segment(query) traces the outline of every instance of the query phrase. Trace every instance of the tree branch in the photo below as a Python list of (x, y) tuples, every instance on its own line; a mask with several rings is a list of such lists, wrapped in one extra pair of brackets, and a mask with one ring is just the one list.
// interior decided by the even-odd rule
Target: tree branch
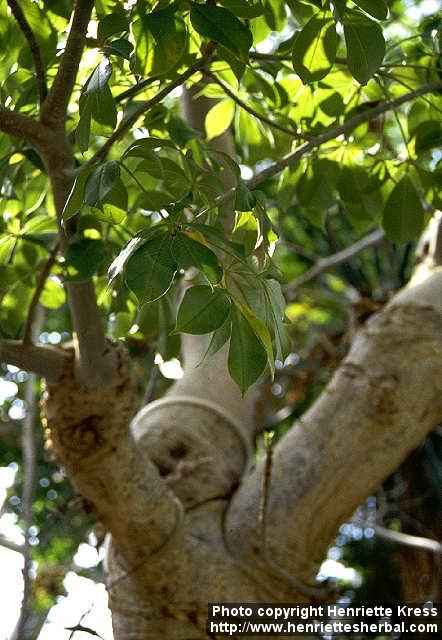
[(51, 381), (57, 381), (61, 375), (67, 361), (67, 357), (62, 349), (49, 345), (36, 345), (32, 344), (26, 345), (19, 341), (5, 340), (0, 343), (0, 360), (4, 362), (35, 373)]
[(249, 180), (247, 184), (249, 188), (253, 189), (268, 179), (278, 174), (285, 168), (294, 164), (306, 154), (310, 151), (341, 135), (345, 134), (351, 131), (361, 124), (375, 118), (388, 111), (396, 108), (414, 99), (429, 93), (433, 93), (442, 89), (442, 81), (424, 85), (408, 93), (393, 100), (386, 101), (355, 116), (347, 120), (342, 124), (336, 127), (332, 127), (324, 133), (314, 137), (293, 152), (287, 155), (277, 162), (268, 167)]
[(41, 111), (41, 119), (45, 124), (59, 128), (65, 124), (67, 109), (73, 89), (85, 43), (86, 34), (95, 0), (77, 0), (73, 14), (72, 22), (66, 44), (65, 50), (62, 56), (58, 71), (50, 89)]
[(45, 144), (48, 133), (47, 129), (40, 123), (34, 120), (28, 116), (17, 111), (13, 111), (5, 107), (0, 105), (0, 130), (7, 134), (24, 140), (34, 145), (38, 148)]
[(272, 128), (281, 132), (293, 138), (304, 139), (311, 137), (309, 136), (297, 133), (295, 130), (284, 126), (252, 108), (251, 106), (241, 100), (224, 82), (211, 72), (205, 70), (204, 74), (214, 82), (220, 86), (228, 97), (229, 97), (240, 107), (259, 120), (263, 122)]
[(140, 117), (154, 106), (158, 104), (176, 88), (180, 86), (193, 75), (204, 67), (211, 58), (215, 45), (211, 42), (202, 57), (198, 60), (185, 71), (167, 85), (149, 100), (145, 101), (135, 110), (131, 116), (122, 121), (120, 125), (104, 144), (86, 164), (89, 165), (95, 164), (103, 160), (115, 142), (119, 140), (135, 123)]
[(436, 540), (424, 537), (407, 534), (402, 532), (394, 531), (379, 525), (374, 526), (375, 534), (386, 540), (399, 544), (413, 547), (423, 549), (436, 554), (442, 554), (442, 544)]
[(42, 292), (52, 267), (55, 262), (57, 253), (59, 248), (59, 244), (58, 241), (50, 252), (48, 257), (38, 279), (28, 310), (27, 316), (22, 338), (23, 344), (27, 345), (32, 342), (31, 337), (33, 322), (36, 309)]
[(47, 87), (46, 83), (45, 70), (42, 59), (40, 49), (34, 34), (17, 0), (8, 0), (8, 4), (16, 20), (28, 43), (33, 60), (36, 74), (39, 97), (40, 105), (44, 102), (47, 94)]
[[(247, 187), (253, 190), (268, 179), (273, 177), (282, 171), (287, 167), (293, 165), (297, 162), (305, 155), (314, 149), (339, 136), (348, 133), (361, 124), (370, 120), (386, 112), (425, 94), (435, 92), (442, 89), (442, 82), (437, 83), (428, 84), (401, 96), (397, 99), (381, 103), (375, 107), (367, 109), (358, 115), (348, 119), (343, 124), (336, 126), (330, 128), (322, 134), (312, 137), (304, 144), (285, 156), (280, 160), (270, 165), (246, 182)], [(215, 207), (230, 200), (235, 194), (236, 189), (232, 188), (224, 194), (215, 199)], [(198, 215), (205, 213), (209, 209), (203, 209)]]
[[(424, 281), (410, 285), (397, 294), (381, 312), (373, 316), (355, 338), (350, 352), (321, 396), (276, 446), (273, 454), (272, 481), (267, 507), (268, 514), (267, 527), (269, 553), (274, 561), (306, 582), (313, 579), (323, 556), (338, 527), (371, 492), (391, 473), (437, 424), (442, 416), (442, 381), (438, 373), (442, 365), (442, 268), (436, 268)], [(265, 566), (265, 558), (257, 558), (255, 549), (260, 546), (259, 507), (263, 483), (264, 465), (260, 464), (238, 490), (226, 519), (227, 542), (232, 553), (252, 565)]]
[(383, 230), (379, 229), (372, 232), (352, 245), (326, 258), (323, 258), (317, 261), (316, 264), (286, 286), (284, 292), (287, 300), (290, 301), (296, 297), (297, 290), (326, 271), (351, 260), (367, 249), (381, 243), (386, 237)]
[(22, 554), (24, 553), (24, 549), (23, 545), (18, 544), (13, 541), (8, 539), (4, 535), (0, 534), (0, 546), (1, 546), (9, 550)]
[[(20, 640), (23, 636), (25, 626), (30, 613), (30, 600), (32, 593), (32, 579), (30, 573), (32, 565), (30, 538), (31, 538), (30, 530), (33, 520), (33, 503), (35, 492), (36, 470), (36, 446), (34, 428), (34, 422), (36, 410), (36, 396), (34, 388), (38, 378), (32, 373), (26, 383), (25, 392), (26, 414), (23, 421), (22, 432), (22, 442), (24, 473), (24, 483), (22, 497), (22, 512), (24, 535), (23, 556), (24, 560), (23, 569), (23, 595), (19, 618), (13, 633), (11, 640)], [(32, 329), (35, 338), (40, 334), (43, 325), (44, 313), (41, 306)]]

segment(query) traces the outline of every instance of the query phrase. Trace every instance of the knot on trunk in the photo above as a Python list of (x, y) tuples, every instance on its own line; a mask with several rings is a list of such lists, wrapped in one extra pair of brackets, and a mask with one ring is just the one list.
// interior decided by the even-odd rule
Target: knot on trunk
[(63, 373), (56, 383), (47, 382), (41, 408), (42, 412), (42, 422), (45, 427), (46, 447), (59, 464), (67, 468), (78, 467), (92, 456), (101, 455), (116, 449), (121, 436), (127, 434), (128, 426), (134, 411), (135, 404), (132, 381), (129, 370), (129, 361), (124, 347), (120, 343), (110, 344), (115, 353), (116, 366), (112, 376), (107, 382), (97, 389), (89, 389), (77, 381), (75, 374), (75, 356), (73, 348), (67, 349), (68, 357)]

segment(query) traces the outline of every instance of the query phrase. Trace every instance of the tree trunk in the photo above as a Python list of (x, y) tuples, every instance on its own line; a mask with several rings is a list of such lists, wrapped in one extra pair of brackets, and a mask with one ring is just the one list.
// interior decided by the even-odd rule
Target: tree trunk
[(184, 338), (184, 375), (163, 398), (142, 409), (128, 427), (135, 408), (127, 360), (122, 346), (106, 344), (115, 365), (105, 381), (87, 388), (76, 364), (81, 354), (68, 353), (63, 375), (56, 383), (48, 383), (44, 413), (54, 455), (65, 468), (77, 489), (93, 505), (100, 520), (112, 534), (107, 556), (107, 582), (116, 640), (198, 640), (206, 637), (207, 602), (305, 602), (330, 597), (328, 591), (315, 584), (316, 571), (341, 522), (400, 464), (442, 417), (442, 381), (439, 374), (442, 363), (442, 269), (434, 268), (419, 284), (414, 283), (398, 294), (382, 312), (372, 318), (356, 337), (351, 351), (318, 401), (277, 445), (271, 465), (263, 463), (252, 469), (255, 434), (253, 389), (243, 399), (227, 372), (226, 349), (196, 368), (202, 349), (202, 339)]

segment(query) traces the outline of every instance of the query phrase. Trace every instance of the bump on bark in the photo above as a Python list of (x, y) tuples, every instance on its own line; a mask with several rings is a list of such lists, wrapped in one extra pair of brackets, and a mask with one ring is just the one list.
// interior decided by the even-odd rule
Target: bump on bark
[(121, 437), (127, 436), (128, 426), (136, 405), (129, 368), (129, 360), (124, 348), (119, 342), (112, 345), (118, 363), (112, 378), (98, 389), (90, 389), (85, 387), (76, 379), (74, 367), (75, 355), (73, 347), (67, 350), (68, 357), (63, 373), (56, 383), (46, 382), (46, 387), (41, 406), (43, 424), (45, 428), (46, 447), (61, 466), (74, 471), (95, 456), (104, 455), (113, 450)]

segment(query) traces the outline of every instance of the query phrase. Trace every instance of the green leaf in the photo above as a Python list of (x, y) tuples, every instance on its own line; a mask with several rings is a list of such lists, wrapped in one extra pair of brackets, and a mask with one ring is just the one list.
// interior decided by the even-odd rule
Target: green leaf
[(169, 148), (176, 149), (175, 145), (169, 140), (152, 137), (148, 137), (146, 138), (141, 138), (129, 146), (129, 147), (124, 154), (123, 157), (129, 157), (131, 156), (151, 159), (152, 155), (152, 152), (162, 148)]
[(40, 301), (43, 306), (50, 309), (56, 309), (60, 307), (64, 304), (66, 300), (66, 296), (65, 292), (61, 283), (52, 278), (47, 278), (44, 288), (40, 297)]
[(208, 347), (206, 352), (201, 360), (201, 364), (205, 360), (211, 357), (217, 353), (224, 345), (229, 339), (231, 334), (231, 327), (230, 308), (229, 313), (226, 319), (222, 325), (217, 329), (213, 333)]
[(253, 42), (253, 37), (251, 31), (231, 12), (224, 8), (206, 4), (206, 5), (191, 3), (190, 19), (193, 27), (199, 34), (219, 43), (237, 55), (240, 59), (247, 60), (249, 50)]
[(237, 16), (250, 19), (260, 16), (263, 12), (263, 8), (262, 3), (258, 0), (219, 0), (219, 4), (223, 6)]
[(76, 143), (83, 154), (88, 149), (89, 145), (91, 124), (92, 106), (89, 95), (84, 94), (80, 96), (79, 103), (79, 108), (80, 118), (76, 129), (75, 136)]
[(151, 190), (147, 190), (142, 192), (138, 197), (136, 201), (136, 206), (145, 210), (150, 211), (159, 211), (172, 203), (174, 199), (171, 195), (159, 190), (155, 191)]
[(133, 45), (127, 40), (123, 38), (115, 40), (103, 47), (103, 52), (108, 55), (114, 55), (129, 60), (131, 59), (131, 54), (133, 49)]
[(86, 182), (84, 200), (86, 204), (91, 205), (98, 204), (100, 207), (105, 198), (114, 186), (117, 180), (120, 176), (120, 167), (116, 161), (111, 161), (105, 163), (92, 171), (92, 172), (88, 177)]
[(62, 216), (63, 220), (66, 221), (79, 213), (84, 203), (84, 193), (87, 180), (92, 171), (92, 167), (88, 167), (82, 170), (77, 175), (63, 209)]
[(235, 225), (232, 234), (232, 240), (235, 242), (243, 245), (245, 250), (245, 255), (250, 255), (254, 250), (258, 241), (259, 235), (259, 224), (252, 211), (247, 211), (245, 212), (240, 212), (236, 214)]
[(435, 147), (440, 147), (442, 144), (442, 127), (440, 123), (434, 120), (428, 120), (430, 121), (421, 122), (416, 128), (414, 133), (415, 139), (415, 148), (416, 154), (423, 153)]
[(125, 12), (118, 12), (116, 13), (111, 13), (106, 15), (100, 19), (97, 30), (97, 36), (100, 41), (104, 41), (114, 34), (124, 32), (129, 29), (129, 22)]
[(328, 74), (334, 63), (336, 58), (337, 44), (337, 35), (334, 19), (330, 16), (319, 18), (314, 16), (297, 35), (294, 42), (292, 53), (293, 67), (304, 83), (308, 83), (320, 80)]
[(383, 213), (383, 226), (389, 238), (395, 242), (404, 242), (412, 240), (419, 236), (423, 226), (424, 220), (424, 210), (418, 194), (410, 178), (406, 176), (399, 181), (395, 186), (386, 202)]
[(216, 103), (208, 112), (205, 118), (205, 128), (207, 139), (210, 140), (220, 135), (226, 131), (230, 125), (233, 119), (235, 111), (235, 105), (232, 99), (226, 98)]
[(181, 60), (186, 51), (188, 38), (185, 23), (175, 16), (176, 6), (171, 6), (153, 11), (133, 23), (132, 28), (136, 43), (136, 72), (145, 75), (151, 74), (159, 75), (171, 71)]
[(88, 279), (93, 276), (103, 261), (106, 249), (105, 245), (102, 241), (97, 239), (83, 238), (72, 243), (68, 246), (66, 263), (68, 276), (68, 281), (80, 282)]
[(260, 341), (266, 353), (269, 366), (272, 378), (274, 374), (274, 356), (271, 337), (268, 328), (250, 307), (239, 300), (235, 298), (234, 302), (240, 310), (242, 315), (244, 316)]
[(240, 178), (240, 176), (238, 176), (239, 181), (235, 192), (235, 203), (234, 207), (236, 211), (244, 212), (251, 211), (255, 207), (256, 203), (256, 199), (255, 195), (251, 192), (244, 182)]
[(204, 273), (212, 284), (217, 284), (221, 279), (223, 274), (223, 270), (218, 261), (217, 257), (213, 251), (203, 244), (195, 240), (185, 233), (177, 232), (173, 245), (173, 254), (179, 267), (185, 269), (194, 266)]
[(231, 310), (232, 322), (232, 330), (228, 358), (228, 366), (229, 372), (232, 378), (240, 388), (243, 394), (263, 373), (267, 363), (267, 355), (262, 343), (257, 337), (249, 322), (239, 309), (233, 306)]
[(208, 243), (214, 247), (223, 251), (229, 255), (240, 259), (244, 259), (244, 250), (242, 246), (232, 242), (227, 239), (222, 231), (216, 228), (203, 224), (197, 223), (190, 223), (189, 227), (202, 234)]
[(112, 73), (112, 65), (107, 57), (103, 56), (102, 60), (100, 62), (95, 68), (88, 80), (86, 84), (85, 93), (90, 94), (98, 93), (104, 90)]
[(125, 280), (128, 287), (136, 296), (140, 304), (154, 301), (166, 293), (171, 286), (177, 267), (176, 261), (172, 254), (172, 247), (173, 239), (169, 233), (164, 233), (159, 236), (147, 241), (130, 256), (126, 263), (125, 274)]
[(202, 285), (203, 286), (195, 286), (187, 290), (178, 311), (176, 326), (173, 333), (181, 332), (193, 334), (205, 334), (216, 330), (225, 322), (230, 310), (230, 301), (224, 290), (217, 288), (214, 291), (211, 287)]
[(117, 121), (117, 112), (115, 102), (110, 89), (106, 84), (104, 88), (101, 92), (92, 93), (88, 95), (89, 100), (91, 107), (91, 113), (92, 117), (96, 122), (114, 129)]
[(381, 27), (375, 22), (362, 14), (355, 12), (345, 16), (344, 23), (344, 33), (347, 49), (347, 59), (348, 67), (351, 73), (361, 84), (366, 84), (378, 69), (382, 62), (385, 54), (385, 42)]
[(353, 0), (356, 5), (357, 5), (367, 13), (379, 20), (383, 20), (387, 18), (388, 14), (388, 7), (384, 0)]
[(159, 224), (144, 231), (140, 234), (129, 241), (118, 254), (109, 267), (108, 271), (109, 285), (119, 275), (122, 273), (129, 258), (138, 248), (159, 233), (164, 233), (164, 228)]
[(268, 323), (273, 332), (275, 338), (276, 356), (279, 360), (283, 361), (291, 351), (291, 339), (283, 322), (285, 311), (286, 303), (283, 296), (280, 283), (273, 279), (264, 280), (265, 294), (267, 306), (267, 315), (270, 321)]

